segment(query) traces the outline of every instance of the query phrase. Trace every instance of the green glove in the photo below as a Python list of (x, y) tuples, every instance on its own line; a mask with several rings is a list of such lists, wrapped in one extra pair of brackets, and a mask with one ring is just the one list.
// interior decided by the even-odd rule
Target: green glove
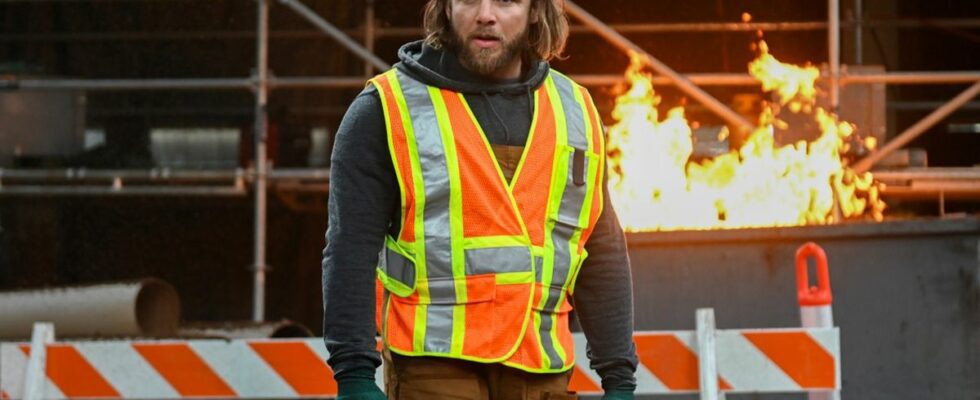
[(631, 391), (615, 390), (606, 391), (601, 400), (634, 400), (636, 395)]
[(338, 380), (338, 396), (335, 400), (387, 400), (387, 397), (375, 383), (373, 379), (351, 378)]

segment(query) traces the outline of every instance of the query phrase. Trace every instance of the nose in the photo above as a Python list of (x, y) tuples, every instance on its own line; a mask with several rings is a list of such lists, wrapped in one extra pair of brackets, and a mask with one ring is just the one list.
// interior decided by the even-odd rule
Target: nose
[(492, 25), (496, 23), (496, 17), (494, 5), (495, 0), (480, 0), (478, 8), (479, 6), (477, 17), (477, 23), (481, 25)]

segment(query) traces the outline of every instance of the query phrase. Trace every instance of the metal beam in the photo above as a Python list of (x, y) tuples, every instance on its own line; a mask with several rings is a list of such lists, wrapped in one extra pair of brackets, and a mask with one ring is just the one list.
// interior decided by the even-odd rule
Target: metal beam
[(266, 152), (268, 81), (268, 48), (269, 0), (257, 0), (257, 60), (255, 73), (256, 77), (256, 85), (255, 122), (252, 133), (254, 148), (253, 156), (255, 176), (254, 193), (254, 208), (253, 263), (251, 267), (253, 274), (253, 291), (252, 320), (256, 322), (263, 322), (265, 314), (265, 276), (268, 269), (266, 262), (266, 228), (267, 196), (266, 186), (267, 182), (267, 156)]
[(98, 91), (127, 90), (157, 90), (170, 89), (207, 90), (230, 89), (247, 89), (253, 87), (253, 80), (248, 78), (179, 79), (25, 79), (0, 79), (0, 89), (58, 90), (69, 90), (73, 89)]
[(923, 133), (931, 127), (946, 117), (980, 93), (980, 80), (945, 104), (937, 109), (921, 120), (916, 123), (878, 150), (870, 154), (854, 165), (854, 170), (859, 173), (867, 171), (875, 164), (892, 152), (902, 147)]
[[(980, 80), (980, 71), (923, 71), (893, 72), (877, 74), (847, 74), (846, 68), (842, 68), (840, 79), (841, 84), (874, 83), (882, 83), (895, 85), (920, 84), (955, 84), (972, 83)], [(750, 86), (759, 85), (759, 81), (748, 74), (724, 73), (693, 73), (682, 75), (692, 83), (702, 86)], [(571, 76), (576, 82), (588, 86), (596, 86), (613, 85), (625, 82), (625, 78), (620, 74), (576, 74)], [(674, 81), (665, 76), (652, 76), (652, 83), (656, 85), (675, 85)]]
[[(685, 74), (684, 77), (694, 84), (708, 86), (758, 86), (760, 81), (747, 74), (713, 73), (703, 73), (701, 74)], [(625, 77), (621, 74), (575, 74), (569, 76), (574, 80), (581, 85), (590, 86), (605, 86), (619, 84), (626, 81)], [(650, 78), (654, 85), (673, 85), (676, 83), (667, 76), (654, 76)]]
[(350, 51), (380, 71), (388, 70), (390, 66), (370, 51), (349, 37), (344, 32), (328, 22), (302, 3), (295, 0), (279, 0), (280, 3), (287, 6), (306, 19), (326, 34), (334, 39)]
[[(363, 36), (364, 48), (368, 51), (373, 54), (375, 49), (376, 26), (375, 17), (375, 4), (374, 0), (367, 0), (365, 6), (365, 24), (363, 32)], [(375, 73), (374, 69), (370, 63), (365, 63), (365, 77), (370, 77)]]
[(941, 181), (968, 180), (980, 181), (980, 167), (954, 168), (956, 167), (931, 167), (929, 168), (909, 168), (893, 171), (876, 171), (874, 175), (876, 179), (888, 181), (920, 180), (937, 180)]
[(910, 84), (954, 84), (971, 83), (980, 81), (980, 71), (919, 71), (897, 72), (890, 72), (882, 74), (848, 74), (845, 72), (840, 78), (841, 84), (862, 83)]
[(138, 186), (117, 188), (109, 186), (73, 185), (16, 185), (0, 187), (0, 197), (9, 196), (136, 196), (243, 196), (247, 194), (245, 190), (230, 186), (154, 186), (148, 187)]
[(325, 76), (321, 77), (269, 77), (269, 87), (277, 89), (282, 88), (309, 88), (313, 87), (317, 88), (358, 89), (363, 88), (366, 83), (364, 76), (355, 77), (341, 76)]
[(669, 78), (684, 92), (707, 107), (737, 129), (749, 130), (753, 129), (753, 125), (744, 117), (738, 114), (684, 77), (608, 26), (587, 12), (572, 1), (566, 1), (565, 8), (568, 13), (596, 31), (599, 35), (623, 51), (635, 54), (640, 57), (657, 72)]
[[(200, 30), (198, 31), (166, 31), (60, 32), (0, 33), (0, 42), (34, 42), (139, 41), (172, 40), (254, 40), (255, 32), (251, 30)], [(788, 31), (814, 31), (827, 29), (828, 25), (825, 21), (780, 22), (716, 22), (608, 24), (618, 32), (634, 34), (681, 32), (709, 33), (714, 32), (754, 32), (760, 30), (767, 32)], [(980, 28), (980, 19), (890, 19), (879, 20), (841, 21), (841, 28), (920, 28)], [(421, 37), (424, 31), (418, 27), (375, 27), (376, 37)], [(270, 32), (270, 39), (306, 39), (322, 37), (322, 32), (314, 30), (293, 29)], [(350, 37), (363, 37), (367, 33), (362, 29), (342, 29), (341, 32)], [(580, 25), (569, 26), (570, 33), (579, 34), (593, 32), (590, 28)]]
[(863, 20), (863, 0), (854, 0), (854, 19), (853, 23), (854, 33), (854, 63), (857, 65), (863, 65), (863, 26), (862, 28)]
[(837, 114), (838, 111), (840, 96), (840, 69), (841, 65), (840, 60), (840, 12), (839, 10), (840, 0), (828, 0), (828, 48), (829, 56), (828, 60), (829, 66), (829, 99), (831, 110)]
[[(253, 78), (185, 79), (71, 79), (67, 80), (51, 79), (15, 79), (0, 79), (0, 89), (61, 90), (111, 91), (126, 90), (236, 90), (253, 88), (255, 84)], [(922, 71), (892, 72), (877, 74), (848, 74), (843, 67), (840, 79), (841, 84), (871, 83), (902, 84), (959, 84), (980, 81), (980, 71)], [(282, 77), (268, 76), (266, 85), (269, 89), (308, 88), (357, 89), (364, 87), (365, 79), (361, 76)], [(725, 73), (694, 73), (682, 75), (691, 83), (706, 86), (747, 86), (758, 85), (758, 81), (747, 74)], [(613, 85), (624, 82), (625, 78), (620, 74), (577, 74), (572, 76), (578, 83), (589, 86)], [(652, 83), (659, 85), (676, 85), (675, 81), (667, 76), (653, 76)]]

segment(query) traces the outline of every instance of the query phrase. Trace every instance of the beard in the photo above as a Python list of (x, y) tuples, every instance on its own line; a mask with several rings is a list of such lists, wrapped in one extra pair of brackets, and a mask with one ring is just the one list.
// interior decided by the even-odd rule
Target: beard
[[(452, 28), (452, 44), (458, 54), (461, 64), (466, 68), (479, 75), (488, 76), (513, 62), (515, 58), (520, 57), (528, 45), (528, 30), (526, 26), (521, 32), (509, 39), (481, 31), (475, 32), (464, 38), (456, 30)], [(480, 36), (494, 36), (500, 40), (500, 46), (496, 48), (473, 48), (470, 44), (474, 38)]]

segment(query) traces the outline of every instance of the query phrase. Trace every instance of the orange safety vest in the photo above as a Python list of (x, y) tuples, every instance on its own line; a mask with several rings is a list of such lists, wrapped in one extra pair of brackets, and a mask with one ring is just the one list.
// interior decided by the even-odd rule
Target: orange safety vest
[(530, 134), (521, 161), (510, 184), (505, 180), (486, 137), (461, 93), (426, 85), (393, 68), (370, 80), (381, 97), (386, 122), (388, 143), (400, 190), (401, 207), (399, 235), (388, 237), (379, 257), (378, 278), (385, 291), (380, 317), (384, 345), (395, 353), (412, 356), (441, 356), (487, 363), (498, 362), (532, 372), (562, 372), (574, 366), (574, 347), (568, 324), (569, 301), (578, 271), (587, 255), (584, 248), (603, 206), (604, 147), (599, 117), (588, 91), (554, 70), (534, 93), (535, 105)]

